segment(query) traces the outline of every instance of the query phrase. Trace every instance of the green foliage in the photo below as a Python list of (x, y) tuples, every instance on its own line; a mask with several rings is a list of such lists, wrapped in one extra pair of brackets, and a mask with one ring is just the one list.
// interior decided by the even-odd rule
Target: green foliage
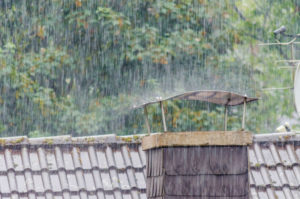
[[(299, 6), (293, 0), (281, 1), (277, 0), (267, 1), (241, 0), (237, 1), (175, 0), (110, 1), (94, 0), (30, 1), (2, 0), (0, 4), (0, 119), (0, 136), (25, 134), (33, 137), (63, 134), (83, 135), (107, 133), (130, 134), (144, 132), (142, 112), (129, 109), (134, 102), (138, 103), (140, 99), (158, 95), (168, 95), (184, 90), (207, 89), (223, 89), (260, 96), (262, 101), (251, 106), (248, 113), (247, 129), (257, 132), (273, 131), (282, 115), (290, 117), (293, 112), (291, 91), (264, 92), (260, 88), (291, 86), (292, 82), (289, 72), (275, 68), (275, 60), (285, 59), (291, 55), (286, 48), (270, 47), (258, 47), (257, 44), (266, 41), (275, 41), (272, 31), (281, 25), (285, 25), (290, 33), (299, 33)], [(175, 131), (186, 130), (215, 130), (223, 128), (223, 108), (202, 103), (175, 102), (166, 103), (168, 128)], [(159, 109), (154, 105), (149, 110), (153, 131), (161, 131), (162, 126)], [(240, 129), (241, 109), (233, 109), (229, 111), (229, 129)]]

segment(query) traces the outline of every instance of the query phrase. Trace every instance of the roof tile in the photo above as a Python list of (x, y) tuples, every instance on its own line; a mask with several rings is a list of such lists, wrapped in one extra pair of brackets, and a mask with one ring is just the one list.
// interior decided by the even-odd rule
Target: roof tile
[(16, 175), (17, 189), (18, 192), (25, 193), (28, 191), (27, 188), (26, 182), (25, 180), (25, 176), (22, 174), (18, 174), (20, 175)]
[(6, 163), (4, 153), (2, 152), (0, 152), (0, 171), (7, 171)]
[(73, 158), (73, 161), (75, 169), (79, 169), (82, 168), (82, 161), (80, 157), (80, 148), (78, 147), (74, 147), (72, 148), (72, 152), (71, 154)]
[(89, 154), (87, 150), (81, 150), (80, 153), (80, 159), (82, 164), (82, 168), (85, 169), (90, 169), (92, 168), (90, 160)]
[(93, 169), (92, 172), (95, 184), (95, 187), (98, 189), (103, 189), (103, 187), (100, 175), (100, 171), (97, 169)]
[(270, 146), (271, 154), (276, 164), (276, 165), (281, 164), (282, 164), (281, 160), (278, 153), (277, 149), (274, 143), (271, 143)]
[(78, 182), (79, 191), (80, 191), (86, 188), (83, 176), (83, 171), (81, 170), (76, 170), (75, 172), (76, 176), (77, 184)]
[(71, 171), (75, 169), (75, 166), (73, 161), (73, 157), (71, 151), (71, 149), (64, 149), (62, 153), (63, 155), (63, 159), (57, 158), (57, 163), (58, 161), (59, 168), (64, 169), (64, 167), (67, 171)]
[(73, 173), (69, 173), (68, 175), (67, 173), (67, 178), (69, 186), (69, 190), (72, 191), (77, 191), (79, 190), (75, 174)]
[(278, 147), (277, 150), (281, 160), (281, 164), (282, 163), (286, 166), (291, 166), (292, 164), (291, 160), (290, 160), (289, 156), (285, 147)]
[(0, 175), (0, 183), (1, 193), (10, 193), (11, 191), (9, 186), (6, 186), (9, 184), (8, 180), (8, 176), (6, 175)]
[(5, 155), (5, 159), (7, 170), (12, 170), (10, 169), (14, 170), (14, 165), (12, 160), (11, 149), (5, 149), (4, 154)]
[(128, 170), (127, 168), (127, 174), (129, 181), (129, 185), (130, 183), (131, 188), (136, 188), (137, 186), (137, 182), (135, 178), (135, 175), (133, 169), (129, 168)]
[(24, 171), (24, 173), (25, 179), (27, 187), (27, 188), (29, 192), (33, 192), (34, 190), (34, 182), (32, 177), (32, 173), (28, 170)]
[(88, 152), (91, 163), (91, 167), (94, 168), (98, 168), (98, 162), (97, 160), (95, 148), (92, 146), (88, 146)]
[(283, 191), (285, 195), (285, 198), (289, 199), (293, 199), (293, 197), (290, 189), (286, 187), (285, 188), (284, 186)]
[(286, 198), (284, 192), (281, 190), (275, 190), (275, 197), (279, 199), (285, 199)]
[[(30, 160), (29, 161), (28, 151), (27, 147), (22, 147), (21, 152), (22, 160), (24, 168), (25, 169), (31, 169)], [(1, 154), (0, 156), (0, 163), (1, 161)], [(0, 167), (1, 169), (1, 165)]]
[(104, 199), (105, 197), (104, 192), (102, 190), (98, 190), (97, 193), (98, 198), (103, 198)]
[(287, 179), (284, 171), (285, 171), (283, 166), (279, 165), (281, 166), (277, 166), (277, 172), (279, 176), (280, 180), (282, 184), (282, 186), (289, 185), (289, 183)]
[(51, 190), (54, 192), (61, 192), (62, 190), (59, 178), (60, 177), (56, 174), (50, 174)]
[(128, 178), (126, 173), (125, 172), (121, 172), (117, 175), (119, 176), (119, 181), (121, 190), (130, 190), (130, 187)]
[(120, 150), (115, 150), (113, 154), (114, 154), (114, 159), (116, 163), (115, 162), (115, 166), (119, 169), (123, 169), (127, 168), (125, 166), (125, 164), (122, 153)]
[(41, 169), (39, 162), (39, 160), (37, 152), (34, 150), (30, 150), (29, 153), (29, 157), (31, 168), (31, 170), (36, 171), (40, 171)]
[(68, 185), (66, 173), (64, 170), (60, 170), (59, 172), (58, 170), (58, 174), (61, 185), (62, 190), (66, 190), (68, 189)]
[(139, 168), (143, 167), (139, 154), (136, 148), (132, 149), (134, 150), (130, 150), (130, 155), (132, 162), (134, 168)]
[(298, 165), (294, 166), (293, 165), (293, 170), (296, 178), (299, 184), (300, 182), (300, 166)]
[(108, 169), (108, 165), (106, 157), (105, 152), (101, 150), (97, 150), (96, 155), (97, 153), (98, 163), (100, 168), (103, 169)]
[(44, 185), (45, 191), (46, 193), (47, 191), (51, 192), (52, 188), (51, 190), (51, 184), (49, 176), (49, 173), (47, 171), (43, 171), (41, 172), (42, 176), (42, 180)]
[(119, 185), (119, 179), (116, 171), (113, 167), (111, 170), (110, 168), (110, 174), (112, 186), (114, 190), (120, 188)]
[(254, 143), (253, 146), (256, 157), (257, 160), (259, 165), (265, 164), (265, 161), (262, 154), (261, 148), (258, 143)]
[(42, 176), (39, 174), (33, 174), (34, 190), (37, 192), (44, 192), (45, 190), (43, 184)]
[(112, 188), (112, 184), (109, 173), (107, 172), (101, 172), (101, 177), (104, 191), (105, 190), (112, 190), (113, 186)]
[(263, 199), (267, 198), (266, 199), (268, 198), (267, 192), (260, 190), (258, 191), (258, 195), (259, 197), (257, 198), (265, 198)]
[(293, 190), (291, 191), (293, 196), (293, 198), (300, 198), (300, 190), (299, 189), (297, 190)]
[(274, 187), (281, 187), (282, 185), (282, 184), (279, 177), (276, 169), (270, 169), (269, 171), (269, 175), (271, 179), (271, 185)]
[(265, 183), (261, 174), (259, 170), (251, 170), (251, 175), (253, 176), (253, 180), (255, 184), (255, 186), (261, 187), (259, 186), (265, 186)]
[(266, 147), (262, 148), (262, 153), (264, 160), (265, 164), (268, 166), (275, 166), (276, 164), (274, 160), (270, 149), (268, 148), (264, 148)]
[[(141, 148), (140, 143), (140, 139), (134, 139), (130, 142), (124, 141), (119, 137), (112, 135), (101, 136), (74, 138), (67, 136), (48, 138), (39, 138), (27, 139), (26, 137), (16, 138), (8, 138), (4, 147), (0, 151), (0, 186), (1, 198), (32, 198), (55, 199), (64, 198), (111, 199), (146, 199), (146, 154)], [(250, 177), (250, 193), (252, 199), (299, 199), (300, 191), (300, 135), (291, 135), (288, 140), (283, 140), (279, 138), (286, 135), (276, 134), (274, 135), (264, 135), (254, 136), (254, 144), (249, 147)]]
[(275, 193), (273, 188), (266, 188), (266, 192), (268, 196), (269, 199), (276, 199)]
[(132, 165), (129, 153), (130, 150), (128, 146), (126, 145), (125, 145), (121, 147), (122, 152), (125, 162), (126, 167), (132, 166)]
[(293, 170), (291, 169), (285, 169), (285, 173), (287, 178), (288, 184), (290, 187), (299, 187), (299, 184)]
[(299, 165), (298, 161), (299, 163), (299, 161), (296, 156), (295, 153), (295, 147), (293, 145), (289, 144), (287, 144), (286, 147), (287, 152), (289, 157), (292, 164), (297, 164)]
[(84, 174), (84, 178), (86, 185), (87, 190), (90, 191), (94, 191), (96, 188), (93, 177), (93, 174), (90, 172), (85, 172)]
[(8, 184), (10, 187), (11, 192), (18, 192), (16, 181), (15, 174), (12, 170), (9, 170), (7, 176), (8, 174), (8, 178), (9, 184)]
[(62, 152), (61, 150), (57, 145), (54, 150), (55, 151), (51, 153), (56, 157), (56, 161), (52, 159), (52, 163), (51, 161), (52, 165), (51, 166), (55, 165), (57, 168), (58, 169), (62, 169), (66, 167), (64, 164), (64, 159), (63, 161), (64, 155), (63, 157)]
[(115, 167), (114, 158), (113, 153), (111, 147), (106, 147), (106, 150), (105, 151), (108, 165), (108, 167), (112, 168), (110, 167)]

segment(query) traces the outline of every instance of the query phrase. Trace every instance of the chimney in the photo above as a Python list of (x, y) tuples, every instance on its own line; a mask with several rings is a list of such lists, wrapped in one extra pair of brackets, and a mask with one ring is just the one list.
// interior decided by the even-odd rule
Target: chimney
[(201, 198), (236, 199), (249, 199), (248, 160), (248, 154), (247, 145), (252, 143), (252, 133), (241, 131), (233, 131), (227, 132), (222, 131), (218, 132), (194, 132), (164, 133), (154, 134), (144, 137), (142, 144), (143, 150), (145, 150), (147, 155), (147, 199), (197, 199)]
[[(245, 126), (246, 104), (249, 102), (259, 100), (256, 98), (252, 98), (234, 93), (225, 91), (193, 91), (174, 96), (163, 100), (162, 98), (141, 105), (134, 108), (144, 108), (145, 117), (148, 136), (145, 136), (142, 141), (142, 148), (146, 151), (147, 159), (147, 199), (249, 199), (249, 184), (248, 173), (249, 169), (248, 158), (248, 150), (247, 145), (252, 144), (252, 133), (244, 131)], [(196, 100), (209, 102), (224, 106), (224, 131), (216, 131), (204, 132), (200, 131), (192, 132), (178, 132), (174, 133), (168, 132), (164, 112), (163, 101), (172, 99), (183, 100)], [(164, 133), (150, 134), (150, 127), (147, 114), (147, 105), (159, 102), (161, 110)], [(242, 120), (242, 130), (238, 131), (227, 131), (227, 122), (228, 106), (243, 105), (244, 105)]]

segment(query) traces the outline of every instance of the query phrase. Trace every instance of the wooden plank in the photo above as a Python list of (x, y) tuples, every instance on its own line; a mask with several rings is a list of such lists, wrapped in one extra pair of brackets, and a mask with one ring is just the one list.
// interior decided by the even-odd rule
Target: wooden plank
[[(237, 175), (241, 174), (248, 173), (248, 161), (247, 146), (188, 146), (190, 147), (182, 146), (172, 147), (158, 148), (152, 149), (147, 151), (147, 153), (158, 150), (164, 151), (163, 157), (164, 161), (163, 167), (166, 175), (171, 176), (182, 176), (205, 175)], [(159, 157), (149, 164), (152, 168), (156, 166), (155, 162), (159, 160)]]
[(164, 179), (164, 195), (182, 196), (182, 197), (186, 196), (193, 197), (198, 196), (199, 199), (213, 198), (216, 199), (231, 199), (235, 197), (248, 195), (249, 190), (247, 189), (249, 183), (248, 178), (248, 172), (240, 175), (201, 175), (179, 176), (170, 176), (166, 175)]
[(252, 144), (253, 137), (252, 133), (244, 131), (211, 131), (209, 132), (183, 132), (169, 133), (171, 132), (152, 134), (153, 135), (143, 137), (142, 146), (143, 150), (147, 150), (149, 149), (162, 147), (181, 146), (241, 146), (248, 145)]

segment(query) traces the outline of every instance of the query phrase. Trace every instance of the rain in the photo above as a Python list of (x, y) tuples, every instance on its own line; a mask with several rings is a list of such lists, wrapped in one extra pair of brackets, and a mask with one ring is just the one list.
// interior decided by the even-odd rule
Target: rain
[[(256, 133), (274, 132), (279, 125), (288, 122), (294, 130), (300, 127), (298, 117), (294, 107), (293, 86), (294, 63), (279, 60), (299, 59), (299, 48), (296, 43), (292, 52), (289, 45), (264, 45), (268, 43), (289, 42), (292, 38), (279, 34), (274, 34), (273, 31), (284, 26), (288, 35), (300, 34), (299, 21), (300, 4), (296, 1), (290, 0), (285, 1), (277, 0), (268, 1), (244, 0), (209, 1), (205, 0), (38, 0), (1, 0), (0, 8), (0, 135), (4, 137), (22, 135), (33, 137), (64, 135), (81, 136), (107, 134), (129, 135), (146, 133), (142, 109), (133, 109), (134, 106), (160, 97), (164, 98), (185, 92), (197, 90), (225, 90), (261, 99), (257, 102), (250, 104), (247, 110), (246, 129)], [(167, 124), (170, 131), (201, 130), (218, 130), (223, 128), (224, 107), (204, 102), (196, 102), (172, 100), (164, 104)], [(161, 114), (159, 104), (149, 106), (149, 121), (154, 132), (162, 132)], [(241, 121), (242, 107), (233, 107), (228, 110), (228, 130), (239, 130)]]
[(0, 197), (4, 199), (12, 198), (69, 199), (79, 198), (90, 199), (213, 198), (293, 199), (300, 198), (300, 135), (300, 100), (300, 2), (295, 0), (0, 0)]

